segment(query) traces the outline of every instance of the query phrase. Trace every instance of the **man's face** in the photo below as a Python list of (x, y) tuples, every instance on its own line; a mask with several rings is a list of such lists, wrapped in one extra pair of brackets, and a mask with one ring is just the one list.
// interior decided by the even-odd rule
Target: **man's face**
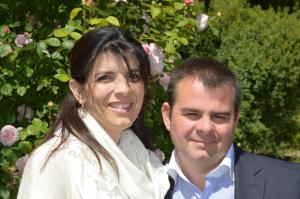
[(233, 141), (234, 130), (238, 119), (238, 113), (235, 114), (234, 104), (235, 94), (233, 88), (229, 85), (225, 84), (215, 88), (210, 88), (204, 87), (202, 83), (197, 79), (193, 77), (186, 77), (179, 82), (176, 88), (176, 92), (175, 101), (172, 110), (168, 103), (163, 104), (162, 109), (163, 119), (166, 127), (170, 133), (171, 138), (176, 149), (180, 163), (182, 161), (192, 162), (199, 161), (212, 167), (219, 164), (229, 149)]

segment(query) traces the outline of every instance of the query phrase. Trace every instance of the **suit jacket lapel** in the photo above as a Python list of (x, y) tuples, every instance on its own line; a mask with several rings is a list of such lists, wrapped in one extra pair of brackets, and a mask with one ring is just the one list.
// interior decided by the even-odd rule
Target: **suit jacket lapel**
[(235, 173), (234, 171), (235, 179), (235, 199), (262, 199), (264, 198), (264, 194), (266, 182), (262, 167), (259, 166), (259, 164), (250, 153), (247, 153), (241, 150), (235, 146)]

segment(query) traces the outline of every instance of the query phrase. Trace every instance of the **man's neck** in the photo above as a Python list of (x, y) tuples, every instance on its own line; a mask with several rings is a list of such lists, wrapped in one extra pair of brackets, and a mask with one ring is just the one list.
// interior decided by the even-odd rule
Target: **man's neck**
[(177, 153), (176, 156), (177, 161), (183, 173), (189, 181), (202, 191), (204, 190), (205, 186), (205, 179), (208, 173), (214, 169), (221, 163), (222, 159), (218, 161), (213, 161), (212, 159), (204, 160), (195, 160), (187, 157), (183, 155)]

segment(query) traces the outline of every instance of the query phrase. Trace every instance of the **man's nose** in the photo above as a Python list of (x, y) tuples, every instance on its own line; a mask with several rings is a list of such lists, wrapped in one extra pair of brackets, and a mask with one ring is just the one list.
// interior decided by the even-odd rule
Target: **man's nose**
[(210, 117), (208, 116), (203, 116), (197, 121), (196, 126), (197, 133), (198, 132), (203, 134), (212, 133), (210, 132), (214, 131), (214, 124)]

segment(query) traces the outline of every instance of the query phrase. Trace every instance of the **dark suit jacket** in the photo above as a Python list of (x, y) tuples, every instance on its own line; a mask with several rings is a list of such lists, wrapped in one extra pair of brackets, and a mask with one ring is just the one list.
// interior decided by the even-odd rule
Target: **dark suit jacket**
[[(284, 161), (279, 160), (246, 152), (242, 150), (235, 146), (235, 169), (234, 173), (235, 177), (235, 199), (300, 199), (300, 164)], [(171, 199), (174, 186), (174, 180), (169, 176), (170, 188), (164, 198), (167, 199)]]
[(300, 199), (300, 164), (275, 159), (246, 152), (236, 147), (235, 148), (235, 199)]

